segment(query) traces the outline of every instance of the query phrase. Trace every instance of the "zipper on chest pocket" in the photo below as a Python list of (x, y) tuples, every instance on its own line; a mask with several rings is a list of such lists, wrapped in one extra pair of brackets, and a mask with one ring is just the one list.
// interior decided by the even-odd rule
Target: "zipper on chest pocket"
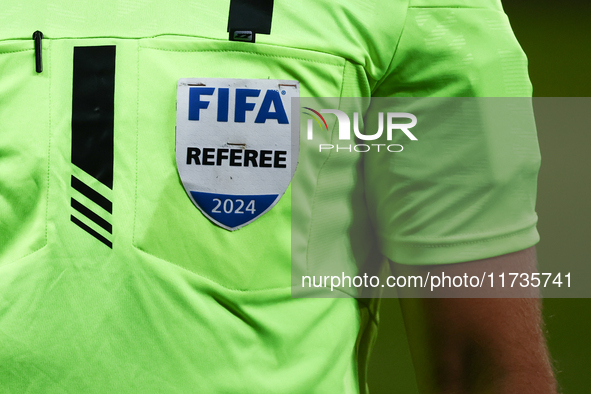
[(36, 72), (40, 74), (43, 70), (42, 53), (42, 45), (43, 33), (40, 31), (35, 31), (32, 37), (34, 41), (35, 51), (35, 62)]

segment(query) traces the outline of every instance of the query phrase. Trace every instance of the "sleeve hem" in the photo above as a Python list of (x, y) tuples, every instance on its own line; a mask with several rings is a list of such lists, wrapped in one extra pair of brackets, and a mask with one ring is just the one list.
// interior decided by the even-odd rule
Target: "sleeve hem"
[(381, 238), (383, 254), (392, 261), (400, 264), (415, 265), (431, 265), (459, 263), (483, 259), (519, 251), (530, 247), (538, 243), (540, 238), (535, 225), (523, 230), (509, 234), (485, 239), (475, 239), (470, 242), (426, 244), (404, 243)]

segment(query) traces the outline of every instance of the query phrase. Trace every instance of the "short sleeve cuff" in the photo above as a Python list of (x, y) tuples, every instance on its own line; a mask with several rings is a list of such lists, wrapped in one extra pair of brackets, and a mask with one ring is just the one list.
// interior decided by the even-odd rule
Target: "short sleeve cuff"
[(392, 261), (400, 264), (415, 265), (432, 265), (458, 263), (483, 259), (502, 255), (526, 249), (538, 243), (540, 238), (535, 225), (525, 229), (491, 238), (484, 238), (458, 242), (446, 240), (435, 243), (415, 243), (394, 241), (386, 238), (381, 239), (383, 253)]

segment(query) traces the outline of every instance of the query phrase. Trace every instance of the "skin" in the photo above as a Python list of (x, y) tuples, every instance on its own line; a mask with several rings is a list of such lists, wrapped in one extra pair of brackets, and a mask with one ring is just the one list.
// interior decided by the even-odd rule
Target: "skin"
[[(517, 287), (510, 293), (495, 293), (498, 289), (477, 289), (480, 293), (458, 293), (446, 294), (446, 298), (404, 298), (406, 294), (401, 294), (400, 302), (421, 393), (470, 394), (490, 393), (501, 394), (556, 394), (557, 390), (542, 327), (541, 303), (536, 290)], [(487, 259), (467, 263), (415, 268), (392, 263), (392, 270), (395, 275), (408, 275), (417, 271), (461, 276), (466, 273), (482, 276), (482, 271), (491, 272), (537, 272), (534, 247), (522, 251)], [(489, 296), (530, 297), (526, 298), (447, 298), (469, 295), (479, 297), (483, 294)]]

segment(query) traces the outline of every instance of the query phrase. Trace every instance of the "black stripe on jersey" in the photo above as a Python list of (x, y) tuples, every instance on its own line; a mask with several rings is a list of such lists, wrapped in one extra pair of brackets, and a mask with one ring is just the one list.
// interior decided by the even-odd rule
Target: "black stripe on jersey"
[(71, 176), (71, 186), (83, 195), (91, 200), (104, 209), (109, 213), (112, 213), (112, 204), (109, 200), (99, 193), (84, 183), (74, 176)]
[(77, 225), (85, 231), (103, 243), (107, 246), (112, 249), (112, 243), (107, 239), (88, 226), (72, 215), (71, 216), (71, 221)]
[(107, 186), (112, 189), (113, 185), (114, 135), (114, 100), (115, 78), (115, 46), (90, 46), (86, 47), (74, 47), (73, 72), (72, 121), (72, 138), (71, 157), (72, 163)]
[(71, 205), (75, 210), (79, 212), (98, 225), (107, 231), (107, 232), (112, 233), (112, 225), (104, 219), (82, 204), (73, 198), (71, 198)]

